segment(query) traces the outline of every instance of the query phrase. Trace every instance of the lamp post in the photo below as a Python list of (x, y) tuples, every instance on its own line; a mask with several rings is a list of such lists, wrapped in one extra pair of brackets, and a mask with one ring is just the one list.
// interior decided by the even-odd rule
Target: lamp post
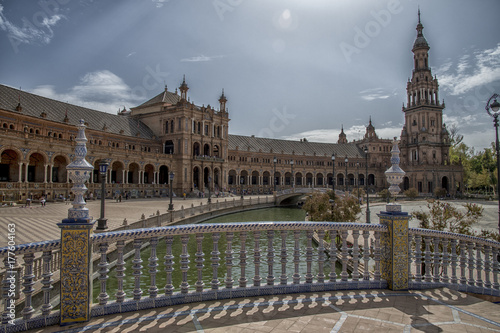
[(98, 224), (96, 228), (96, 230), (103, 230), (107, 229), (107, 219), (105, 219), (105, 187), (106, 177), (107, 171), (109, 164), (106, 160), (102, 160), (99, 165), (99, 169), (101, 177), (102, 186), (101, 187), (101, 206), (100, 217), (98, 220)]
[(357, 195), (358, 203), (360, 198), (359, 187), (359, 162), (356, 163), (357, 174), (356, 179), (357, 191)]
[(345, 178), (344, 183), (345, 181), (344, 188), (344, 192), (346, 192), (347, 194), (348, 188), (348, 176), (347, 172), (348, 172), (347, 168), (348, 164), (348, 158), (346, 155), (345, 160)]
[(292, 182), (292, 188), (294, 192), (295, 186), (295, 180), (293, 168), (294, 164), (294, 160), (291, 160), (290, 162), (291, 166)]
[[(485, 108), (488, 114), (493, 118), (494, 126), (496, 131), (496, 135), (495, 146), (497, 158), (497, 191), (499, 206), (499, 212), (498, 216), (499, 220), (498, 227), (500, 234), (500, 150), (498, 132), (499, 123), (498, 120), (499, 114), (500, 104), (496, 99), (500, 96), (495, 93), (489, 99)], [(492, 99), (494, 101), (491, 103)]]
[(169, 195), (170, 201), (169, 205), (168, 210), (172, 212), (174, 209), (172, 201), (173, 192), (172, 190), (174, 177), (174, 173), (172, 170), (169, 174)]
[(366, 223), (371, 223), (370, 220), (369, 198), (368, 187), (368, 147), (366, 146), (364, 147), (365, 159), (365, 165), (366, 169), (365, 180), (366, 200)]
[(210, 176), (208, 178), (208, 189), (209, 193), (208, 198), (208, 202), (210, 205), (211, 201), (211, 188), (210, 190), (211, 180), (212, 180)]
[(333, 152), (331, 157), (333, 169), (332, 180), (332, 190), (334, 193), (335, 195), (335, 155)]
[(276, 192), (276, 167), (277, 159), (275, 156), (273, 160), (274, 165), (273, 182), (274, 188), (274, 192)]

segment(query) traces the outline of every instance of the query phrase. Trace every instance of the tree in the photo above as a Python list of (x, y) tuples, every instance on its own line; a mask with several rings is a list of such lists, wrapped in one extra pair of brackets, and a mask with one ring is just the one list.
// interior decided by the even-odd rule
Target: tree
[(434, 194), (436, 197), (437, 198), (442, 198), (446, 196), (447, 192), (445, 188), (441, 188), (437, 187), (434, 190)]
[(389, 189), (384, 189), (382, 190), (376, 194), (385, 201), (388, 201), (391, 197), (391, 193), (387, 190)]
[(476, 224), (483, 215), (483, 208), (477, 204), (467, 203), (463, 205), (464, 211), (448, 203), (442, 202), (438, 200), (429, 200), (427, 206), (430, 212), (420, 211), (416, 211), (412, 213), (412, 218), (419, 220), (419, 227), (422, 228), (441, 231), (445, 231), (473, 236), (480, 237), (486, 237), (498, 241), (500, 240), (500, 235), (486, 230), (479, 232), (473, 230), (472, 226)]
[(409, 199), (415, 199), (418, 195), (419, 194), (417, 189), (413, 187), (405, 191), (404, 192), (403, 194)]
[(355, 222), (361, 210), (359, 203), (356, 198), (350, 196), (346, 197), (339, 196), (335, 196), (332, 191), (325, 193), (314, 193), (308, 198), (302, 208), (307, 211), (311, 221), (323, 221), (346, 222)]

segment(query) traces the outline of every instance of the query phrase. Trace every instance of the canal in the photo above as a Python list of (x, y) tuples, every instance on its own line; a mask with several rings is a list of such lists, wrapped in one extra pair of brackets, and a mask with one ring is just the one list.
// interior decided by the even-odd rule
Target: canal
[[(305, 221), (305, 211), (297, 208), (281, 208), (275, 207), (230, 214), (208, 220), (202, 223), (221, 223), (267, 221)], [(166, 251), (166, 243), (161, 239), (157, 247), (158, 267), (156, 278), (156, 284), (159, 289), (158, 294), (163, 294), (166, 281), (164, 258)], [(213, 246), (211, 234), (205, 234), (203, 241), (204, 264), (203, 273), (203, 282), (212, 280), (213, 271), (211, 264), (211, 253)], [(175, 260), (172, 276), (174, 291), (180, 291), (181, 277), (181, 272), (179, 263), (181, 251), (180, 236), (175, 236), (172, 251)], [(246, 285), (252, 285), (255, 273), (253, 261), (254, 255), (254, 242), (253, 233), (249, 232), (245, 241), (247, 256), (246, 277), (248, 281)], [(197, 280), (196, 257), (196, 241), (193, 234), (188, 244), (189, 260), (188, 282), (192, 291)], [(142, 266), (141, 287), (143, 296), (147, 296), (150, 285), (150, 275), (148, 267), (150, 254), (150, 247), (141, 250)], [(239, 264), (239, 253), (241, 246), (239, 234), (235, 233), (232, 244), (233, 258), (232, 277), (234, 281), (233, 286), (237, 287), (241, 272)], [(262, 279), (262, 284), (266, 284), (267, 268), (267, 237), (265, 233), (261, 233), (260, 240), (260, 275)], [(124, 289), (128, 298), (132, 297), (134, 288), (133, 263), (133, 255), (126, 260), (124, 284)], [(226, 237), (222, 232), (219, 242), (220, 259), (218, 273), (221, 289), (225, 286), (224, 282), (227, 270), (225, 263)], [(281, 247), (281, 237), (276, 231), (274, 241), (275, 256), (274, 261), (274, 275), (278, 284), (281, 271), (281, 266), (279, 254)], [(291, 254), (293, 253), (294, 243), (293, 233), (289, 231), (287, 239), (287, 248), (289, 255), (287, 266), (287, 275), (290, 284), (294, 270), (294, 265)], [(107, 291), (111, 300), (115, 299), (115, 293), (117, 289), (117, 281), (115, 267), (108, 272)], [(303, 282), (306, 269), (305, 252), (307, 245), (305, 236), (301, 234), (301, 265), (300, 270)], [(93, 296), (96, 303), (100, 290), (100, 284), (98, 278), (94, 282)], [(325, 264), (325, 274), (330, 271), (328, 260)], [(317, 267), (313, 266), (313, 274), (317, 274)], [(314, 253), (313, 262), (317, 261), (317, 253)], [(210, 288), (210, 285), (205, 284), (205, 288)]]

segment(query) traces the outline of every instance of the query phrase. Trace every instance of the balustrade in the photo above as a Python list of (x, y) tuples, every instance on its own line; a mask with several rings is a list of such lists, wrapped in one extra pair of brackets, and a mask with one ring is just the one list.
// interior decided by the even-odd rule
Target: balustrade
[[(132, 307), (123, 306), (119, 308), (147, 308), (146, 301), (154, 297), (156, 304), (177, 304), (201, 299), (197, 295), (210, 299), (233, 297), (231, 291), (240, 296), (251, 296), (273, 293), (287, 293), (320, 290), (386, 288), (388, 284), (381, 277), (381, 234), (388, 232), (387, 226), (375, 224), (331, 223), (323, 222), (266, 222), (256, 223), (204, 224), (160, 227), (94, 234), (90, 239), (99, 252), (98, 275), (99, 292), (91, 311), (93, 315), (115, 312), (119, 304), (137, 304)], [(422, 229), (409, 228), (409, 285), (411, 289), (419, 289), (445, 286), (457, 290), (500, 296), (498, 276), (499, 266), (500, 243), (468, 236)], [(18, 322), (33, 320), (42, 316), (49, 323), (57, 323), (57, 313), (50, 302), (54, 297), (52, 276), (57, 267), (59, 240), (39, 243), (18, 245), (13, 251), (24, 267), (21, 279), (24, 308), (19, 314)], [(33, 287), (40, 278), (44, 302), (35, 310), (33, 303)], [(133, 253), (132, 266), (127, 267), (124, 259), (126, 243), (131, 243)], [(6, 324), (9, 319), (8, 298), (4, 291), (2, 322)], [(116, 249), (116, 265), (110, 272), (108, 254), (111, 249)], [(10, 265), (6, 259), (9, 248), (1, 248), (0, 252), (6, 271), (10, 271)], [(3, 291), (10, 287), (9, 273), (3, 273)], [(142, 251), (148, 252), (147, 268), (143, 267)], [(207, 242), (212, 250), (204, 254), (203, 246)], [(35, 261), (40, 269), (39, 277), (35, 275)], [(163, 262), (159, 263), (158, 253), (164, 253)], [(164, 288), (160, 292), (159, 281), (164, 281)], [(336, 272), (338, 262), (342, 268)], [(317, 246), (312, 243), (314, 239), (318, 240)], [(174, 279), (174, 274), (180, 276), (179, 280)], [(126, 271), (131, 279), (126, 281)], [(142, 249), (147, 242), (150, 247)], [(249, 278), (254, 282), (248, 285)], [(209, 278), (205, 273), (210, 270)]]

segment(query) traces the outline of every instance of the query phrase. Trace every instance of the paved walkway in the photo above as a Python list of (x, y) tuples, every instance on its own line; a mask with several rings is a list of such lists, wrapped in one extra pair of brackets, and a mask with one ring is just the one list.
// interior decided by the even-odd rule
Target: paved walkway
[(475, 297), (443, 288), (424, 291), (395, 292), (387, 290), (325, 292), (277, 296), (246, 298), (196, 303), (165, 308), (153, 309), (94, 318), (90, 322), (63, 327), (55, 326), (28, 332), (147, 332), (232, 332), (236, 333), (265, 332), (279, 333), (284, 332), (303, 332), (307, 333), (336, 332), (500, 332), (500, 305), (481, 300)]

